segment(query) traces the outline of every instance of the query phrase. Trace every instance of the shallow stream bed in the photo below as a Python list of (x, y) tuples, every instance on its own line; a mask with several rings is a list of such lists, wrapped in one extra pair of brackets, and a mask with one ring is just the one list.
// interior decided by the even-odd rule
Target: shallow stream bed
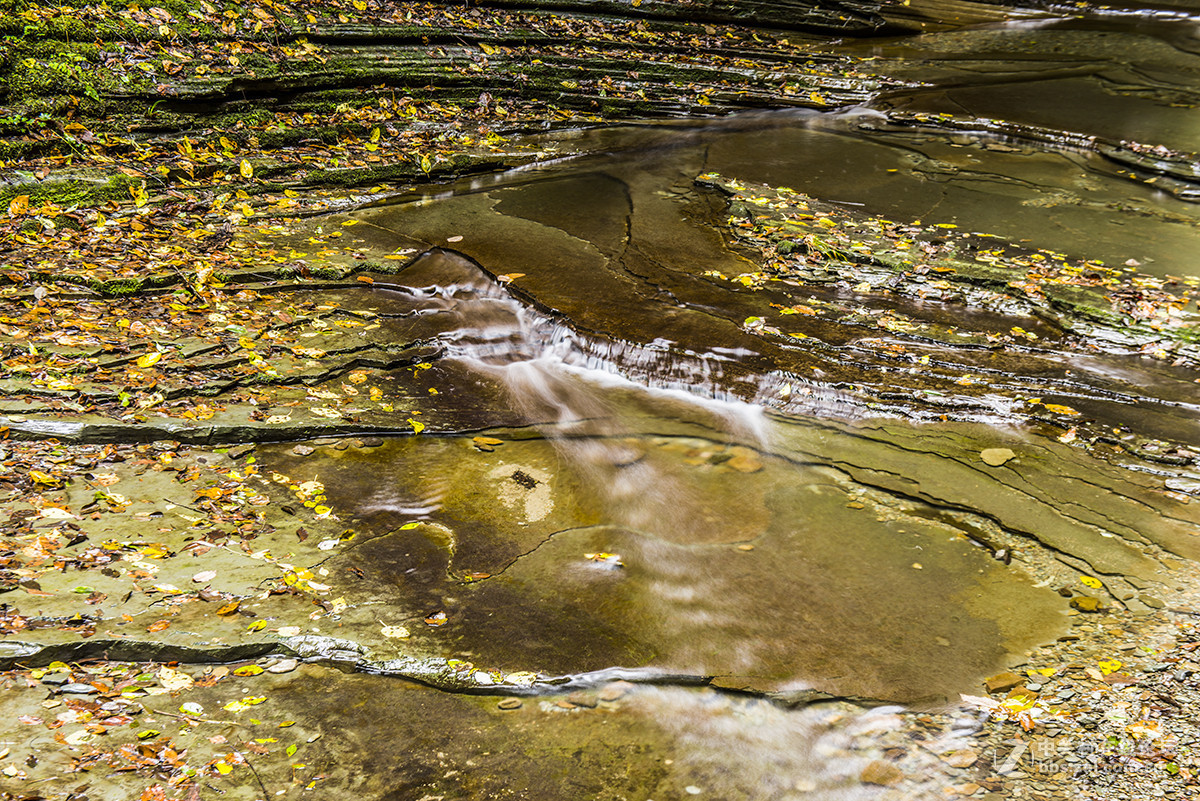
[[(1021, 738), (1066, 731), (1098, 706), (1134, 704), (1140, 668), (1164, 674), (1174, 617), (1195, 613), (1200, 551), (1200, 349), (1196, 348), (1200, 179), (1194, 104), (1200, 89), (1195, 19), (1175, 18), (1142, 25), (1107, 15), (1088, 20), (1003, 23), (892, 40), (831, 42), (830, 52), (865, 59), (876, 74), (918, 87), (835, 112), (790, 111), (549, 133), (530, 139), (542, 152), (531, 167), (367, 201), (312, 221), (313, 236), (341, 230), (356, 249), (363, 280), (322, 289), (325, 309), (373, 321), (368, 333), (326, 324), (307, 335), (345, 362), (304, 386), (326, 420), (293, 427), (282, 403), (239, 429), (255, 447), (181, 449), (165, 460), (177, 471), (227, 469), (262, 501), (273, 536), (239, 549), (188, 526), (189, 491), (132, 463), (113, 468), (137, 522), (95, 525), (112, 542), (147, 536), (169, 558), (137, 569), (170, 589), (96, 610), (88, 638), (35, 625), (0, 643), (4, 664), (48, 670), (0, 701), (38, 733), (9, 747), (37, 752), (19, 787), (87, 762), (90, 798), (125, 798), (131, 784), (105, 759), (63, 687), (69, 659), (174, 662), (149, 698), (194, 686), (193, 708), (147, 700), (136, 725), (210, 758), (204, 786), (223, 798), (833, 799), (983, 797), (1104, 797), (1095, 778), (1119, 744), (1062, 752), (1038, 788), (1012, 748), (993, 764), (996, 725)], [(1142, 766), (1165, 788), (1183, 793), (1198, 767), (1189, 744)], [(37, 620), (79, 617), (67, 570), (42, 580)], [(199, 603), (160, 612), (190, 582), (241, 601), (215, 614)], [(74, 593), (119, 595), (117, 569)], [(264, 758), (220, 756), (231, 742), (257, 743)], [(285, 301), (314, 289), (280, 288)], [(297, 747), (267, 758), (280, 739)]]

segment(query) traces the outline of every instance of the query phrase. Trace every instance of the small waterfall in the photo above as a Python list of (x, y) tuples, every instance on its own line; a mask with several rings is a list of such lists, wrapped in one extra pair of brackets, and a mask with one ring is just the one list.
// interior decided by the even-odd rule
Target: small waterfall
[[(698, 354), (661, 339), (644, 344), (582, 333), (552, 316), (526, 306), (472, 262), (454, 253), (434, 250), (413, 265), (414, 278), (432, 268), (439, 282), (408, 290), (416, 302), (414, 315), (448, 315), (447, 324), (435, 337), (444, 347), (445, 357), (503, 384), (514, 407), (533, 419), (551, 421), (560, 437), (582, 432), (611, 439), (627, 433), (618, 420), (619, 414), (604, 391), (614, 386), (697, 407), (721, 423), (720, 428), (736, 439), (761, 444), (764, 434), (761, 401), (770, 395), (772, 385), (787, 383), (787, 377), (754, 376), (765, 380), (761, 388), (755, 380), (747, 381), (745, 368), (730, 371), (742, 354), (720, 349)], [(612, 461), (628, 460), (616, 453)]]

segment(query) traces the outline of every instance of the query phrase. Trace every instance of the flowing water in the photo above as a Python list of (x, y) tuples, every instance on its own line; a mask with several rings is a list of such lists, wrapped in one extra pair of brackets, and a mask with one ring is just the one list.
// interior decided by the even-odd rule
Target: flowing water
[[(1196, 285), (1197, 193), (1195, 98), (1200, 89), (1197, 25), (1190, 17), (1142, 24), (1109, 19), (1003, 24), (890, 41), (836, 43), (831, 49), (873, 59), (870, 69), (922, 85), (840, 113), (773, 112), (708, 123), (679, 122), (549, 134), (536, 141), (546, 156), (534, 166), (353, 213), (363, 249), (377, 256), (416, 248), (420, 255), (396, 276), (345, 302), (380, 314), (389, 336), (436, 351), (429, 366), (395, 374), (412, 395), (433, 391), (427, 431), (367, 450), (324, 447), (319, 463), (276, 449), (271, 468), (324, 482), (332, 505), (358, 534), (325, 561), (348, 605), (343, 627), (405, 621), (412, 632), (395, 657), (454, 658), (493, 673), (473, 691), (547, 693), (622, 679), (670, 686), (633, 692), (606, 729), (612, 752), (591, 768), (617, 798), (810, 798), (873, 797), (883, 790), (859, 784), (853, 734), (898, 728), (891, 711), (787, 707), (824, 698), (942, 707), (1028, 650), (1065, 632), (1073, 612), (1056, 588), (1100, 575), (1106, 602), (1147, 613), (1149, 597), (1174, 591), (1170, 573), (1198, 554), (1196, 353), (1186, 343), (1168, 352), (1079, 324), (1061, 304), (1038, 312), (1019, 296), (991, 304), (928, 298), (857, 281), (739, 280), (760, 270), (759, 254), (737, 239), (738, 216), (711, 177), (743, 186), (787, 187), (848, 215), (943, 232), (931, 246), (982, 235), (1017, 254), (1060, 253), (1091, 268), (1137, 264), (1142, 288)], [(523, 713), (470, 724), (482, 750), (517, 736), (537, 739), (536, 759), (606, 723), (533, 721)], [(804, 305), (778, 332), (751, 321)], [(431, 777), (427, 785), (461, 798), (481, 791)], [(454, 769), (470, 773), (471, 750), (447, 746)], [(582, 797), (566, 782), (536, 797)], [(509, 762), (476, 771), (483, 787)], [(712, 689), (772, 698), (760, 705)], [(1015, 329), (1037, 336), (996, 344)], [(624, 785), (612, 777), (628, 758)]]

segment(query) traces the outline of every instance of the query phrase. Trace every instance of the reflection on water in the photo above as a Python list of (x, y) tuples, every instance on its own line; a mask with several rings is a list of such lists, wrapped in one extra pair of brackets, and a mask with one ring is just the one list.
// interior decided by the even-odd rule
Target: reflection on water
[[(950, 294), (907, 295), (888, 282), (761, 278), (759, 253), (740, 250), (726, 231), (752, 218), (700, 175), (793, 189), (815, 198), (809, 217), (837, 225), (831, 206), (896, 221), (888, 226), (942, 226), (913, 249), (961, 240), (968, 257), (982, 247), (971, 231), (1016, 248), (1027, 266), (1052, 254), (1135, 266), (1155, 276), (1195, 277), (1199, 132), (1193, 118), (1200, 87), (1194, 24), (1109, 20), (1002, 23), (899, 40), (831, 43), (830, 50), (877, 57), (867, 68), (920, 87), (837, 113), (782, 112), (729, 119), (548, 134), (539, 140), (549, 155), (557, 142), (583, 152), (356, 214), (370, 250), (427, 249), (397, 277), (375, 283), (371, 301), (396, 338), (430, 345), (439, 355), (426, 376), (450, 410), (422, 433), (363, 450), (323, 448), (318, 462), (276, 451), (266, 458), (297, 481), (320, 477), (332, 508), (354, 533), (321, 564), (344, 604), (338, 631), (375, 630), (382, 617), (412, 628), (397, 654), (462, 660), (479, 674), (531, 671), (547, 683), (558, 675), (589, 691), (611, 678), (707, 685), (726, 691), (641, 687), (606, 712), (613, 731), (647, 743), (647, 721), (672, 744), (635, 797), (860, 799), (888, 791), (864, 786), (862, 743), (897, 743), (903, 722), (894, 708), (863, 712), (837, 703), (795, 710), (738, 695), (749, 692), (790, 704), (834, 696), (942, 705), (1062, 628), (1081, 575), (1103, 576), (1106, 604), (1136, 608), (1140, 591), (1167, 583), (1168, 566), (1199, 557), (1195, 470), (1195, 348), (1163, 356), (1119, 337), (1101, 343), (1158, 284), (1142, 277), (1106, 328), (1073, 324), (1069, 291), (1034, 312), (1011, 287), (1025, 272), (997, 263), (991, 306)], [(575, 705), (525, 700), (557, 722), (512, 717), (477, 728), (482, 754), (509, 753), (511, 736), (569, 741)], [(951, 752), (974, 727), (970, 720), (927, 750)], [(1089, 450), (1076, 445), (1088, 428), (1100, 432)], [(487, 743), (494, 731), (504, 731), (505, 749)]]
[[(547, 674), (581, 674), (615, 667), (648, 668), (710, 680), (732, 688), (788, 693), (812, 689), (838, 695), (929, 702), (950, 697), (1001, 664), (1005, 654), (1049, 637), (1061, 627), (1062, 599), (1006, 568), (959, 529), (932, 514), (869, 490), (832, 463), (772, 455), (783, 432), (756, 405), (720, 398), (725, 364), (746, 354), (724, 346), (688, 362), (665, 349), (625, 347), (639, 358), (599, 362), (582, 335), (498, 291), (496, 283), (459, 257), (435, 252), (403, 277), (414, 289), (393, 291), (394, 313), (447, 326), (445, 358), (472, 381), (503, 387), (506, 402), (531, 429), (484, 439), (420, 437), (396, 440), (370, 451), (334, 451), (319, 466), (330, 504), (367, 539), (334, 554), (333, 573), (360, 577), (347, 596), (398, 609), (446, 611), (447, 626), (413, 636), (423, 647), (509, 670), (534, 668)], [(655, 367), (669, 359), (677, 377), (656, 379)], [(300, 461), (283, 469), (296, 481), (308, 478)], [(622, 375), (641, 376), (646, 369), (651, 389)], [(442, 385), (446, 394), (469, 390), (469, 385)], [(682, 379), (694, 393), (674, 389)]]

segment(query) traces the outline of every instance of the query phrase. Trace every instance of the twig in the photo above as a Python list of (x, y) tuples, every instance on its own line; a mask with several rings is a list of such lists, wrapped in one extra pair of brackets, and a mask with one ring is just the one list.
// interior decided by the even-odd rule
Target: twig
[(263, 797), (265, 801), (270, 797), (266, 788), (259, 775), (249, 759), (243, 755), (247, 765), (250, 769), (263, 793)]
[(247, 727), (251, 725), (234, 720), (222, 720), (206, 718), (202, 718), (192, 715), (187, 715), (158, 710), (146, 707), (147, 710), (153, 713), (198, 723), (212, 723), (236, 725)]

